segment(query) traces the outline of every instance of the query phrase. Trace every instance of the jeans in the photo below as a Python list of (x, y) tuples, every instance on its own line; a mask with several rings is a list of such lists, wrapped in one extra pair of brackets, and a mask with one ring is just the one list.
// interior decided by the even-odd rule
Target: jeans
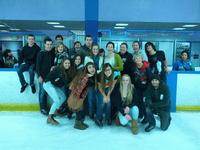
[(36, 64), (28, 64), (24, 63), (20, 65), (17, 71), (18, 76), (22, 87), (26, 82), (24, 78), (23, 72), (28, 71), (29, 71), (30, 79), (30, 84), (31, 86), (34, 85), (34, 79), (35, 71), (34, 73), (35, 65)]
[[(130, 108), (129, 114), (132, 118), (133, 120), (137, 120), (138, 119), (139, 111), (138, 107), (136, 106), (132, 106), (134, 107)], [(123, 125), (124, 125), (128, 124), (129, 120), (127, 120), (127, 118), (119, 112), (118, 114), (120, 123)]]
[(39, 83), (39, 99), (40, 109), (44, 109), (47, 110), (47, 93), (43, 87), (43, 83)]
[(95, 87), (89, 87), (88, 90), (87, 98), (88, 102), (89, 116), (91, 116), (95, 114), (96, 99), (96, 92)]
[(53, 103), (50, 109), (49, 114), (54, 114), (57, 109), (59, 109), (59, 108), (63, 103), (66, 99), (64, 88), (60, 88), (55, 86), (49, 81), (50, 82), (43, 83), (43, 86), (45, 90), (52, 99), (53, 101)]
[[(105, 111), (105, 119), (107, 120), (111, 120), (111, 101), (110, 101), (107, 103), (106, 104), (103, 100), (103, 96), (98, 90), (97, 95), (97, 100), (96, 109), (97, 107), (96, 118), (98, 120), (103, 120), (103, 114)], [(105, 93), (107, 93), (109, 89), (107, 87), (105, 90)]]
[(154, 114), (157, 114), (160, 118), (160, 126), (161, 130), (165, 130), (163, 131), (167, 130), (170, 124), (171, 120), (170, 111), (166, 111), (162, 110), (154, 111), (149, 107), (146, 108), (147, 117), (149, 124), (150, 125), (154, 126), (156, 125), (156, 121), (154, 117)]
[(136, 105), (138, 106), (139, 110), (139, 118), (144, 118), (142, 117), (146, 118), (146, 114), (145, 105), (143, 101), (144, 94), (145, 90), (144, 89), (136, 88), (136, 94), (135, 92), (137, 99)]

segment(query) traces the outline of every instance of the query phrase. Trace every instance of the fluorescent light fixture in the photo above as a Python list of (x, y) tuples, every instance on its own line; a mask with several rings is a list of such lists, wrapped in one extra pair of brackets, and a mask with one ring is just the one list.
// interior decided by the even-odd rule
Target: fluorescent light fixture
[(128, 24), (126, 23), (117, 23), (116, 26), (128, 26)]
[(55, 25), (52, 27), (59, 28), (65, 28), (65, 26), (61, 25)]
[(18, 31), (21, 30), (16, 28), (12, 28), (8, 30), (14, 31)]
[(125, 27), (114, 27), (114, 29), (125, 29)]
[(7, 30), (0, 30), (0, 32), (10, 32)]
[(46, 22), (47, 24), (56, 25), (61, 24), (58, 22)]
[(173, 28), (173, 30), (185, 30), (187, 28)]
[(119, 26), (115, 26), (114, 29), (125, 29), (125, 27)]
[(187, 24), (182, 26), (183, 27), (195, 27), (199, 25), (190, 24)]
[(0, 24), (0, 27), (5, 27), (5, 25)]

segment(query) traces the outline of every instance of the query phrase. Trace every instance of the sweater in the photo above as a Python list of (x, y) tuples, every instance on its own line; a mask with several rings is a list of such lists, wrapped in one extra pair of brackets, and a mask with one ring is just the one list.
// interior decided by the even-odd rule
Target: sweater
[(130, 71), (128, 70), (130, 70), (133, 59), (133, 55), (128, 52), (127, 52), (123, 54), (122, 55), (119, 51), (118, 55), (119, 54), (123, 62), (123, 70), (121, 72), (122, 76), (124, 74), (129, 74)]
[(36, 64), (36, 62), (37, 56), (40, 50), (41, 50), (39, 46), (35, 43), (32, 47), (29, 47), (28, 44), (23, 47), (21, 53), (21, 58), (20, 63), (24, 62), (23, 61), (28, 64)]
[(121, 113), (123, 115), (125, 115), (124, 110), (127, 106), (130, 108), (132, 108), (135, 104), (136, 106), (136, 101), (135, 101), (136, 99), (135, 88), (133, 92), (133, 97), (131, 103), (129, 104), (124, 101), (123, 100), (123, 99), (120, 92), (120, 87), (118, 83), (115, 87), (114, 92), (115, 90), (115, 95), (114, 95), (115, 97), (114, 104), (112, 105), (117, 106), (117, 111)]
[(147, 89), (144, 94), (144, 96), (145, 104), (150, 107), (154, 109), (155, 110), (159, 111), (160, 110), (169, 111), (170, 107), (170, 95), (168, 87), (164, 82), (160, 81), (160, 83), (158, 89), (155, 89), (152, 85), (151, 83), (147, 88)]
[(65, 79), (65, 76), (61, 70), (61, 68), (59, 67), (57, 67), (50, 72), (48, 74), (45, 80), (45, 82), (46, 82), (50, 81), (54, 86), (59, 87), (68, 86), (70, 82), (70, 79), (68, 80)]
[(147, 61), (143, 61), (143, 66), (141, 68), (137, 68), (136, 64), (133, 64), (131, 72), (131, 77), (130, 75), (132, 83), (134, 84), (136, 88), (142, 89), (146, 89), (147, 86), (150, 80), (151, 76), (151, 72), (149, 67), (149, 63)]
[(44, 79), (45, 79), (47, 75), (50, 71), (51, 67), (54, 65), (54, 61), (55, 53), (53, 51), (49, 51), (43, 50), (45, 51), (40, 51), (37, 58), (37, 62), (36, 69), (38, 76), (40, 76)]

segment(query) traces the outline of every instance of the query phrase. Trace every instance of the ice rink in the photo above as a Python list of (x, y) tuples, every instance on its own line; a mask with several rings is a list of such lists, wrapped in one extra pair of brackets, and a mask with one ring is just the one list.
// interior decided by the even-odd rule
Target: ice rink
[(114, 126), (116, 125), (109, 126), (105, 126), (101, 129), (96, 126), (92, 120), (86, 119), (85, 123), (88, 123), (90, 127), (86, 130), (82, 131), (73, 128), (74, 118), (70, 120), (65, 117), (60, 118), (60, 117), (55, 118), (60, 122), (61, 125), (57, 126), (48, 125), (46, 122), (46, 116), (41, 115), (39, 112), (0, 112), (0, 150), (91, 150), (159, 150), (200, 150), (200, 112), (180, 112), (172, 113), (172, 120), (171, 125), (168, 130), (164, 132), (159, 129), (159, 122), (157, 118), (157, 127), (149, 133), (144, 132), (144, 126), (140, 124), (140, 131), (138, 135), (133, 135), (128, 127)]

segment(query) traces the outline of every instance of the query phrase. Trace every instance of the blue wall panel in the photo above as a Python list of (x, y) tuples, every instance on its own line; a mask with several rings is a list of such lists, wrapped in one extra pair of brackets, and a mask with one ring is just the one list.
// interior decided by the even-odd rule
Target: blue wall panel
[(200, 23), (200, 1), (198, 0), (168, 0), (164, 1), (162, 0), (128, 0), (124, 1), (120, 0), (100, 0), (99, 3), (99, 20), (102, 21), (115, 21), (146, 22), (196, 22)]

